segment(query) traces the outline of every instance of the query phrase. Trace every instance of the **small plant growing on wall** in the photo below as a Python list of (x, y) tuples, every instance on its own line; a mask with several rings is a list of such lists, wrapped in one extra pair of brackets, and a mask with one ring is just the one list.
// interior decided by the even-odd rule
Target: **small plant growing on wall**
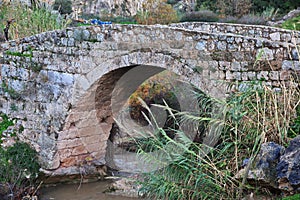
[(0, 89), (2, 89), (4, 93), (8, 93), (12, 99), (18, 99), (20, 98), (20, 94), (3, 81), (0, 87)]

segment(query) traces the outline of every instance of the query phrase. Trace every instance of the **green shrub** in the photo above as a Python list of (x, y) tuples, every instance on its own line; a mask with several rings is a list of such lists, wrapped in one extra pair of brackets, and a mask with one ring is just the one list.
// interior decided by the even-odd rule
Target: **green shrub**
[(290, 11), (290, 10), (297, 9), (295, 8), (299, 7), (299, 1), (295, 0), (284, 0), (286, 1), (278, 0), (273, 0), (271, 1), (267, 0), (252, 0), (252, 5), (253, 3), (252, 10), (252, 11), (257, 12), (263, 12), (266, 8), (270, 7), (273, 7), (280, 10), (278, 11), (282, 14), (284, 14)]
[(1, 11), (0, 20), (2, 21), (2, 25), (6, 23), (6, 20), (14, 18), (16, 22), (10, 27), (9, 34), (10, 39), (16, 39), (52, 30), (59, 29), (67, 26), (67, 20), (63, 19), (57, 14), (53, 14), (50, 9), (44, 6), (31, 8), (16, 4), (13, 5), (6, 5), (0, 6)]
[(58, 10), (60, 14), (68, 14), (72, 13), (72, 1), (70, 0), (55, 0), (54, 5), (53, 3), (53, 8), (54, 10)]
[(0, 116), (2, 119), (2, 121), (0, 123), (0, 145), (1, 145), (3, 141), (2, 140), (2, 135), (3, 131), (7, 130), (8, 127), (14, 125), (13, 121), (9, 119), (8, 119), (7, 115), (3, 114), (0, 115)]
[(166, 3), (166, 0), (147, 0), (143, 5), (143, 9), (136, 14), (135, 18), (138, 24), (143, 24), (147, 25), (156, 24), (168, 24), (176, 22), (178, 22), (178, 17), (177, 13), (173, 8), (171, 5)]
[(209, 22), (214, 22), (218, 21), (218, 16), (213, 11), (207, 10), (201, 10), (199, 11), (198, 11), (187, 13), (182, 17), (180, 21), (185, 22), (185, 21), (190, 22), (194, 21)]
[(300, 194), (294, 194), (296, 195), (288, 196), (281, 199), (283, 200), (299, 200), (300, 198)]
[(217, 10), (215, 4), (216, 6), (216, 0), (196, 0), (196, 4), (195, 6), (196, 10), (210, 10), (215, 11)]
[(37, 155), (36, 151), (31, 148), (27, 143), (18, 142), (11, 146), (6, 149), (0, 148), (0, 183), (9, 187), (11, 191), (7, 191), (8, 193), (13, 195), (16, 199), (20, 199), (25, 196), (29, 193), (33, 193), (31, 187), (36, 186), (36, 182), (39, 172), (40, 167), (37, 161)]
[[(39, 172), (40, 167), (37, 161), (38, 160), (36, 151), (31, 148), (28, 144), (18, 141), (12, 146), (4, 147), (2, 145), (3, 141), (0, 140), (0, 199), (4, 198), (6, 199), (7, 195), (13, 195), (13, 199), (23, 199), (24, 196), (29, 195), (36, 192), (32, 189), (37, 184), (36, 182)], [(8, 118), (6, 114), (0, 114), (2, 120), (0, 123), (0, 139), (4, 137), (2, 134), (8, 127), (14, 125), (13, 121)], [(12, 132), (9, 137), (17, 141), (16, 134), (16, 133)], [(18, 131), (21, 132), (24, 128), (21, 126)]]
[(293, 30), (300, 30), (300, 14), (299, 16), (295, 17), (284, 22), (281, 26), (283, 28)]
[(250, 0), (252, 1), (246, 0), (196, 0), (196, 8), (198, 9), (202, 7), (204, 7), (210, 10), (228, 12), (225, 14), (229, 15), (233, 15), (234, 12), (237, 13), (240, 11), (244, 12), (247, 11), (247, 12), (243, 14), (248, 14), (249, 12), (254, 13), (261, 13), (263, 12), (270, 7), (277, 8), (280, 14), (284, 14), (290, 11), (299, 7), (299, 1), (297, 0), (271, 0), (273, 1), (267, 0)]

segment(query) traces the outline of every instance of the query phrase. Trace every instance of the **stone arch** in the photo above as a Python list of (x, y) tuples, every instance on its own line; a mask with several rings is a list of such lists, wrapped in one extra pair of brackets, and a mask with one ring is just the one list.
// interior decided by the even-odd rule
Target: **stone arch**
[(59, 134), (57, 146), (57, 154), (56, 159), (59, 159), (57, 166), (57, 173), (62, 174), (68, 173), (70, 168), (78, 169), (79, 166), (87, 162), (91, 162), (95, 165), (101, 165), (105, 164), (106, 146), (114, 120), (111, 113), (111, 94), (117, 81), (128, 71), (138, 66), (155, 68), (156, 72), (164, 70), (168, 70), (182, 76), (183, 80), (192, 84), (198, 87), (205, 92), (215, 97), (224, 96), (225, 89), (222, 83), (212, 80), (209, 75), (195, 73), (193, 70), (194, 65), (182, 62), (176, 55), (168, 55), (157, 52), (141, 52), (139, 51), (124, 55), (102, 63), (102, 65), (97, 67), (86, 74), (78, 77), (75, 81), (75, 89), (73, 93), (73, 105), (65, 122), (64, 129)]

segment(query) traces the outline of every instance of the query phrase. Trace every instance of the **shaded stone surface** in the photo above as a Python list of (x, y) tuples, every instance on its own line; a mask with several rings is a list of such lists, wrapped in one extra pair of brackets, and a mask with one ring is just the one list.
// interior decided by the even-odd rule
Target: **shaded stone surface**
[(284, 155), (280, 157), (280, 161), (277, 166), (276, 171), (277, 169), (278, 176), (279, 188), (284, 191), (287, 192), (291, 192), (293, 191), (300, 192), (300, 136), (298, 136), (291, 141), (289, 145), (286, 149)]

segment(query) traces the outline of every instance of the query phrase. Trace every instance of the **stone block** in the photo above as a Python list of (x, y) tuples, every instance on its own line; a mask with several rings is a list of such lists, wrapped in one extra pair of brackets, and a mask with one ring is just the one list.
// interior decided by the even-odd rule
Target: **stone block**
[(70, 148), (68, 149), (62, 149), (57, 151), (59, 152), (57, 152), (59, 156), (60, 160), (64, 160), (72, 155), (72, 149)]
[(198, 42), (195, 48), (200, 51), (202, 51), (206, 50), (206, 41), (201, 41), (199, 42)]
[(91, 34), (90, 33), (88, 30), (83, 30), (82, 33), (82, 39), (85, 40), (89, 40)]
[(248, 72), (242, 72), (241, 77), (243, 81), (247, 81), (248, 79)]
[(82, 155), (88, 153), (85, 146), (77, 146), (79, 147), (74, 147), (72, 150), (72, 151), (71, 155), (75, 156), (78, 155)]
[(241, 67), (240, 62), (232, 62), (231, 65), (231, 71), (240, 71), (241, 69)]
[(272, 41), (280, 41), (280, 33), (278, 32), (274, 32), (276, 33), (272, 33), (268, 36), (270, 37)]
[(71, 74), (58, 72), (52, 71), (48, 71), (48, 81), (50, 82), (59, 84), (64, 85), (73, 85), (74, 81), (74, 76)]
[(65, 158), (61, 160), (61, 167), (68, 167), (73, 166), (77, 164), (77, 160), (76, 157), (72, 156), (72, 157)]
[(291, 43), (299, 45), (297, 44), (300, 44), (300, 38), (292, 37), (291, 39)]
[(69, 127), (69, 128), (65, 130), (58, 133), (58, 139), (56, 140), (61, 141), (70, 139), (74, 139), (78, 137), (79, 137), (78, 129), (75, 127)]
[(279, 72), (277, 71), (271, 71), (270, 70), (269, 75), (270, 80), (275, 80), (273, 81), (279, 80)]
[(213, 41), (208, 41), (207, 44), (207, 50), (209, 51), (213, 51), (215, 48), (215, 42)]
[(81, 138), (82, 143), (86, 146), (90, 146), (92, 144), (98, 143), (97, 144), (101, 143), (102, 139), (100, 138), (102, 138), (100, 134), (96, 134), (98, 135), (94, 135), (82, 137)]
[(292, 49), (291, 54), (293, 60), (299, 61), (299, 46), (298, 49), (294, 48)]
[(224, 80), (226, 75), (225, 76), (225, 72), (221, 71), (219, 71), (218, 76), (219, 80)]
[(273, 50), (265, 47), (266, 48), (263, 48), (257, 51), (256, 58), (259, 60), (273, 60), (274, 58), (274, 54)]
[(79, 128), (78, 133), (79, 136), (82, 137), (88, 136), (97, 135), (102, 133), (102, 128), (99, 126), (85, 126), (87, 127)]
[[(79, 119), (76, 124), (76, 128), (77, 126), (80, 130), (81, 129), (88, 127), (93, 127), (98, 125), (98, 119), (96, 115), (95, 114), (93, 118), (87, 118)], [(91, 129), (87, 132), (94, 132)], [(86, 115), (81, 115), (81, 117), (86, 117)]]
[(73, 37), (73, 31), (69, 30), (68, 32), (67, 30), (67, 35), (69, 38)]
[(82, 142), (80, 138), (74, 138), (76, 139), (62, 140), (57, 142), (57, 149), (63, 149), (76, 147), (82, 145)]
[(261, 72), (257, 72), (257, 79), (260, 80), (269, 80), (269, 75), (268, 77), (269, 72), (267, 71), (259, 71)]
[(231, 63), (226, 61), (219, 61), (219, 69), (222, 70), (230, 70), (230, 67)]
[(232, 72), (230, 71), (226, 71), (225, 78), (226, 76), (226, 80), (233, 80), (234, 78), (234, 76)]
[(210, 80), (219, 80), (219, 71), (215, 71), (217, 72), (210, 72)]
[(233, 74), (235, 78), (235, 80), (241, 80), (241, 72), (233, 72)]
[(221, 41), (217, 42), (217, 49), (223, 51), (225, 51), (227, 49), (227, 45), (226, 41)]
[(291, 76), (291, 75), (290, 71), (286, 70), (282, 71), (280, 73), (280, 80), (290, 80)]
[[(99, 142), (99, 143), (90, 144), (86, 146), (86, 148), (89, 153), (96, 152), (101, 152), (102, 150), (102, 146), (104, 145), (103, 142)], [(106, 151), (102, 152), (105, 153), (105, 152)]]
[(290, 42), (292, 37), (291, 34), (286, 33), (282, 33), (284, 34), (281, 34), (281, 40), (284, 42)]
[(236, 72), (226, 71), (226, 80), (241, 80), (242, 79), (241, 74), (241, 72)]
[(248, 79), (251, 80), (255, 80), (256, 78), (256, 72), (247, 72)]
[(68, 38), (61, 38), (61, 45), (64, 46), (68, 46)]
[(228, 50), (231, 51), (237, 51), (239, 48), (240, 47), (236, 44), (228, 44)]
[(282, 65), (282, 69), (285, 70), (291, 70), (300, 71), (300, 62), (298, 61), (290, 61), (287, 60), (283, 61)]

